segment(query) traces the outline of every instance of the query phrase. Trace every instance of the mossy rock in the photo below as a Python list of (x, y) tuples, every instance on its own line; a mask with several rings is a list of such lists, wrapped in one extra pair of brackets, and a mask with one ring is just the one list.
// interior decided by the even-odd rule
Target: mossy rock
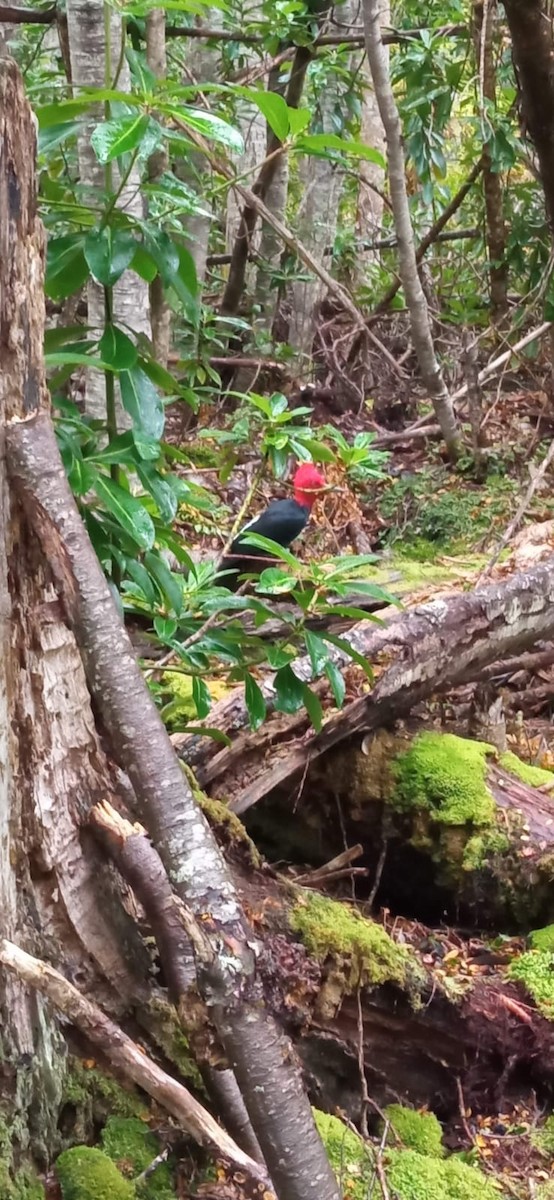
[(96, 1067), (87, 1068), (79, 1059), (71, 1058), (63, 1089), (62, 1102), (77, 1107), (87, 1105), (92, 1107), (96, 1120), (106, 1120), (110, 1115), (129, 1116), (144, 1116), (147, 1111), (144, 1102), (137, 1093), (123, 1088), (115, 1078)]
[(554, 950), (546, 950), (532, 949), (522, 954), (511, 963), (508, 969), (508, 977), (522, 983), (534, 1000), (540, 1012), (549, 1020), (554, 1020)]
[[(101, 1134), (103, 1151), (114, 1163), (124, 1177), (133, 1179), (144, 1172), (158, 1155), (161, 1147), (158, 1139), (145, 1122), (137, 1118), (111, 1117)], [(161, 1163), (149, 1177), (137, 1188), (137, 1194), (147, 1200), (172, 1200), (174, 1193), (171, 1180), (171, 1172), (167, 1163)]]
[(524, 761), (511, 751), (507, 751), (500, 756), (500, 765), (507, 771), (527, 785), (534, 788), (540, 788), (546, 785), (552, 786), (554, 782), (554, 775), (552, 771), (539, 767), (535, 766)]
[(32, 1169), (21, 1168), (12, 1179), (8, 1164), (0, 1158), (0, 1200), (45, 1200), (45, 1188)]
[(339, 963), (344, 973), (345, 988), (352, 991), (361, 986), (377, 986), (392, 982), (403, 988), (416, 988), (424, 983), (424, 975), (415, 956), (409, 948), (397, 945), (380, 925), (363, 917), (353, 907), (314, 893), (299, 900), (289, 913), (290, 928), (300, 937), (308, 952), (322, 964), (330, 958)]
[(443, 1161), (420, 1154), (413, 1150), (389, 1150), (386, 1157), (386, 1174), (389, 1187), (398, 1200), (500, 1200), (501, 1194), (493, 1183), (476, 1168), (466, 1165), (453, 1156)]
[(397, 1104), (391, 1104), (384, 1111), (385, 1115), (404, 1147), (433, 1158), (444, 1158), (445, 1150), (442, 1143), (442, 1129), (440, 1123), (433, 1112), (419, 1112), (413, 1109)]
[(63, 1152), (57, 1160), (55, 1165), (63, 1200), (135, 1200), (136, 1193), (133, 1184), (123, 1177), (109, 1157), (98, 1149), (85, 1146), (78, 1146)]

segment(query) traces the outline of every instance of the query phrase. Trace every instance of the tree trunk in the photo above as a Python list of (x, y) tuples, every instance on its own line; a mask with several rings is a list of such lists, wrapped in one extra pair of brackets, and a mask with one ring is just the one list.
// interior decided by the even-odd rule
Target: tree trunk
[[(91, 713), (85, 676), (114, 759), (131, 782), (126, 796), (142, 816), (182, 905), (195, 952), (199, 987), (237, 1077), (274, 1186), (280, 1198), (338, 1200), (337, 1184), (312, 1119), (311, 1108), (286, 1039), (265, 1010), (256, 973), (255, 944), (226, 864), (178, 762), (146, 686), (68, 486), (49, 414), (42, 356), (44, 322), (42, 240), (36, 220), (32, 120), (14, 63), (3, 70), (3, 127), (0, 197), (9, 220), (2, 222), (0, 330), (4, 376), (2, 422), (16, 520), (28, 519), (15, 543), (9, 526), (3, 525), (8, 563), (13, 615), (3, 627), (8, 663), (9, 728), (15, 741), (8, 748), (12, 787), (1, 808), (4, 829), (12, 814), (25, 823), (26, 842), (1, 847), (9, 914), (32, 912), (28, 937), (46, 942), (44, 958), (55, 956), (65, 974), (78, 970), (86, 985), (99, 967), (109, 997), (116, 988), (127, 997), (141, 992), (134, 976), (142, 944), (120, 905), (111, 913), (112, 888), (93, 852), (83, 856), (78, 828), (95, 802), (118, 792), (117, 774), (110, 772)], [(27, 1002), (20, 1004), (22, 1036), (28, 1036)], [(120, 955), (117, 935), (126, 926), (125, 956)], [(64, 923), (50, 916), (50, 906), (59, 904)], [(33, 864), (18, 861), (23, 845)], [(91, 980), (97, 994), (103, 993), (96, 979)]]
[(546, 208), (551, 230), (554, 230), (554, 61), (552, 49), (552, 28), (549, 6), (541, 0), (506, 0), (504, 6), (512, 39), (514, 60), (517, 70), (517, 79), (521, 92), (521, 102), (523, 122), (536, 148), (546, 203)]
[[(69, 0), (67, 8), (68, 31), (73, 89), (115, 87), (120, 91), (130, 91), (130, 73), (124, 54), (125, 31), (120, 14), (99, 0)], [(133, 272), (126, 270), (114, 288), (113, 320), (132, 333), (151, 337), (149, 314), (148, 284)], [(95, 125), (103, 119), (103, 106), (99, 105), (91, 114), (78, 140), (80, 183), (93, 207), (98, 205), (98, 195), (106, 191), (106, 170), (97, 160), (90, 141), (90, 134)], [(92, 371), (87, 378), (85, 402), (87, 413), (99, 419), (105, 419), (106, 411), (105, 383), (101, 373)], [(133, 168), (118, 197), (117, 206), (142, 219), (144, 214), (138, 169)], [(106, 319), (103, 288), (91, 279), (88, 286), (88, 324), (92, 330), (101, 333)], [(119, 428), (129, 427), (131, 420), (118, 400), (117, 421)], [(114, 169), (110, 191), (117, 187), (116, 173)]]
[[(377, 164), (362, 159), (359, 164), (359, 182), (356, 217), (356, 234), (361, 244), (354, 270), (357, 283), (363, 280), (366, 267), (373, 262), (379, 262), (379, 251), (362, 248), (364, 242), (378, 240), (382, 232), (382, 221), (384, 205), (385, 170)], [(364, 85), (361, 114), (360, 141), (378, 150), (386, 157), (386, 147), (385, 134), (366, 56), (364, 52), (360, 66), (361, 74)], [(388, 1), (380, 6), (380, 22), (382, 29), (390, 24), (390, 5)]]
[(363, 0), (363, 8), (366, 48), (377, 100), (387, 142), (390, 194), (398, 243), (399, 269), (410, 319), (411, 334), (423, 382), (429, 394), (451, 460), (458, 458), (460, 446), (459, 430), (452, 403), (434, 349), (427, 305), (418, 273), (416, 251), (407, 194), (401, 124), (390, 81), (386, 52), (383, 45), (379, 22), (379, 0)]
[[(171, 310), (166, 300), (162, 281), (158, 273), (149, 287), (150, 310), (153, 350), (156, 361), (166, 368), (168, 363), (171, 334)], [(165, 32), (165, 11), (161, 8), (149, 11), (146, 23), (146, 48), (148, 65), (158, 79), (165, 79), (167, 67)], [(150, 181), (156, 182), (168, 168), (168, 154), (166, 149), (161, 147), (149, 158), (148, 171)]]
[(485, 205), (486, 236), (489, 264), (491, 318), (496, 324), (506, 315), (508, 304), (508, 273), (506, 261), (506, 232), (503, 209), (504, 193), (501, 175), (492, 169), (492, 156), (487, 135), (488, 119), (485, 109), (485, 102), (489, 102), (493, 109), (496, 103), (496, 79), (494, 34), (497, 11), (495, 0), (487, 0), (486, 4), (477, 3), (474, 8), (475, 34), (474, 40), (484, 144), (483, 149), (483, 185)]

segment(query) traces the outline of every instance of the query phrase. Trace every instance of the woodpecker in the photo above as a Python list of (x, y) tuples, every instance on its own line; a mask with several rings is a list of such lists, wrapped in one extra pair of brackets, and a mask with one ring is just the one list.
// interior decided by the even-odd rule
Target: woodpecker
[[(326, 481), (321, 472), (311, 464), (303, 464), (296, 471), (293, 481), (293, 499), (273, 500), (262, 513), (247, 523), (233, 541), (229, 550), (220, 563), (215, 583), (226, 587), (231, 591), (237, 591), (241, 576), (248, 573), (258, 573), (271, 563), (275, 562), (270, 552), (247, 544), (243, 540), (245, 534), (255, 533), (268, 538), (286, 548), (299, 536), (309, 521), (311, 510), (318, 494), (326, 488)], [(230, 574), (223, 575), (224, 570)]]

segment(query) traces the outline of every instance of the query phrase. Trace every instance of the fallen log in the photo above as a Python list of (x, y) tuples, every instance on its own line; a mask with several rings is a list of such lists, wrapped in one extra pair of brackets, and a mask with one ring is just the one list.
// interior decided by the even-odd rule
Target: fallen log
[[(381, 670), (376, 685), (327, 719), (320, 734), (315, 733), (303, 712), (287, 719), (281, 714), (273, 714), (256, 736), (241, 733), (249, 724), (242, 688), (212, 708), (209, 724), (222, 730), (234, 740), (232, 745), (214, 754), (212, 740), (198, 736), (174, 735), (173, 742), (181, 758), (193, 767), (201, 784), (209, 785), (211, 793), (231, 797), (231, 808), (241, 814), (283, 782), (301, 774), (316, 758), (351, 735), (376, 729), (409, 712), (413, 706), (442, 689), (479, 674), (487, 665), (533, 648), (537, 643), (554, 637), (554, 557), (530, 570), (467, 594), (457, 594), (432, 600), (398, 616), (384, 609), (382, 626), (362, 621), (344, 635), (344, 640)], [(312, 679), (311, 663), (307, 656), (292, 664), (296, 675), (307, 681)], [(346, 651), (332, 646), (330, 656), (342, 671), (350, 663)], [(275, 700), (270, 679), (263, 686), (270, 713)], [(317, 680), (313, 689), (324, 695), (327, 684)]]

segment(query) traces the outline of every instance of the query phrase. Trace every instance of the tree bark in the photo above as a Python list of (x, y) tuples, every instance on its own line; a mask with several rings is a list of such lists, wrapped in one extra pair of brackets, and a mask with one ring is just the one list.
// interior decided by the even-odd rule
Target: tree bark
[[(290, 1057), (288, 1042), (264, 1009), (255, 970), (255, 940), (244, 917), (230, 874), (201, 810), (196, 803), (144, 681), (69, 488), (48, 411), (42, 356), (44, 310), (41, 302), (42, 262), (35, 243), (29, 241), (29, 229), (17, 226), (0, 264), (10, 288), (7, 310), (2, 312), (1, 337), (14, 358), (10, 387), (23, 412), (9, 410), (6, 437), (11, 480), (51, 570), (56, 589), (52, 596), (78, 645), (90, 691), (112, 744), (114, 757), (132, 782), (138, 810), (158, 849), (175, 890), (200, 918), (213, 950), (212, 962), (198, 966), (198, 982), (234, 1069), (277, 1194), (290, 1200), (304, 1200), (311, 1195), (338, 1200), (337, 1184), (315, 1126), (299, 1072)], [(14, 172), (21, 157), (6, 162), (1, 189), (15, 221), (21, 209), (35, 231), (35, 190), (30, 154), (24, 174)], [(28, 132), (32, 115), (24, 103), (16, 73), (7, 74), (15, 88)], [(34, 322), (19, 300), (29, 290), (32, 295)], [(83, 788), (72, 778), (72, 795), (81, 796)], [(24, 289), (13, 286), (17, 265)], [(53, 819), (58, 820), (57, 806), (50, 795)], [(75, 768), (79, 773), (82, 761), (75, 755)], [(92, 773), (87, 790), (97, 781)]]
[[(158, 273), (149, 286), (150, 312), (153, 351), (156, 359), (162, 366), (167, 367), (170, 349), (171, 331), (171, 311), (166, 299), (162, 281)], [(167, 67), (165, 29), (166, 20), (164, 8), (155, 8), (149, 12), (146, 21), (146, 52), (148, 65), (158, 79), (165, 79)], [(168, 168), (168, 154), (166, 148), (159, 148), (150, 158), (148, 164), (148, 174), (150, 182), (156, 182)]]
[(506, 0), (504, 6), (512, 39), (513, 53), (521, 94), (523, 122), (536, 148), (545, 196), (547, 215), (552, 230), (554, 230), (554, 63), (552, 27), (548, 5), (539, 0)]
[(379, 21), (379, 0), (363, 0), (363, 15), (367, 54), (387, 143), (390, 193), (399, 252), (399, 269), (410, 319), (411, 334), (423, 382), (429, 394), (451, 460), (458, 458), (460, 446), (460, 434), (452, 403), (434, 349), (427, 305), (417, 270), (416, 252), (406, 186), (401, 124), (390, 81), (386, 52), (383, 45)]
[(488, 124), (485, 101), (494, 107), (496, 103), (496, 72), (494, 55), (495, 49), (494, 35), (497, 12), (496, 0), (485, 0), (476, 4), (474, 8), (474, 40), (478, 82), (480, 94), (481, 123), (484, 137), (483, 155), (483, 187), (485, 206), (486, 236), (489, 264), (491, 318), (496, 324), (505, 317), (508, 306), (508, 273), (506, 261), (506, 230), (503, 211), (504, 193), (501, 175), (492, 169), (492, 157), (487, 134)]

